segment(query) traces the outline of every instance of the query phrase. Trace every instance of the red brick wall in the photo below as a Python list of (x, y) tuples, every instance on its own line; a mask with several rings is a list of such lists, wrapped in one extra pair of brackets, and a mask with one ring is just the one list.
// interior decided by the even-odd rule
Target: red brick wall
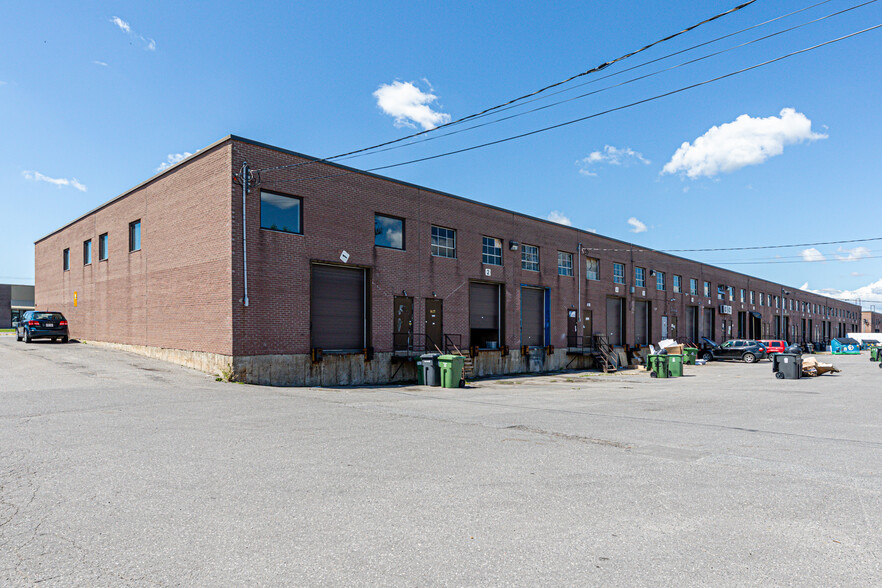
[[(337, 262), (343, 249), (350, 254), (348, 265), (371, 268), (372, 344), (377, 352), (392, 350), (393, 297), (406, 291), (414, 300), (414, 331), (424, 332), (425, 298), (444, 298), (443, 323), (445, 333), (461, 333), (463, 346), (468, 346), (469, 280), (504, 282), (506, 293), (505, 342), (513, 348), (520, 346), (520, 284), (542, 286), (551, 290), (551, 345), (566, 347), (566, 310), (577, 307), (578, 278), (557, 275), (557, 251), (576, 253), (579, 242), (601, 260), (600, 281), (587, 281), (576, 254), (574, 273), (582, 276), (582, 308), (593, 311), (593, 325), (586, 325), (585, 334), (605, 332), (606, 296), (624, 296), (629, 317), (626, 323), (626, 341), (634, 342), (633, 305), (636, 300), (652, 300), (652, 341), (660, 339), (662, 314), (685, 335), (685, 306), (718, 307), (722, 304), (732, 305), (733, 315), (716, 318), (717, 339), (722, 339), (723, 318), (732, 323), (732, 337), (737, 336), (737, 312), (760, 311), (771, 332), (774, 315), (785, 316), (784, 309), (739, 303), (740, 288), (782, 297), (782, 289), (792, 293), (788, 297), (858, 313), (854, 319), (830, 318), (834, 338), (841, 322), (846, 330), (859, 323), (859, 307), (662, 253), (646, 251), (622, 242), (369, 175), (346, 174), (346, 170), (325, 164), (313, 164), (261, 173), (262, 188), (303, 198), (304, 235), (283, 234), (259, 229), (259, 188), (248, 196), (249, 308), (242, 306), (241, 193), (234, 194), (233, 265), (233, 315), (236, 335), (234, 345), (236, 355), (309, 353), (309, 285), (311, 261)], [(232, 164), (237, 170), (245, 158), (253, 169), (305, 162), (301, 157), (265, 146), (235, 141)], [(405, 251), (374, 247), (373, 226), (375, 212), (405, 218)], [(457, 260), (430, 256), (430, 228), (433, 224), (457, 230)], [(482, 235), (504, 239), (502, 267), (481, 265)], [(510, 240), (540, 247), (540, 273), (521, 270), (521, 251), (509, 251)], [(699, 279), (699, 295), (705, 280), (711, 281), (711, 299), (673, 293), (673, 274), (682, 275), (684, 292), (688, 292), (689, 278)], [(626, 283), (616, 294), (612, 278), (612, 262), (624, 262)], [(802, 313), (801, 309), (785, 313), (798, 330), (802, 318), (812, 318), (818, 327), (823, 315)], [(632, 292), (635, 265), (646, 268), (647, 287)], [(735, 287), (735, 301), (717, 299), (717, 284)], [(650, 269), (666, 272), (666, 291), (657, 291)], [(492, 276), (484, 276), (488, 266)]]
[[(35, 244), (35, 300), (37, 309), (60, 310), (69, 319), (71, 337), (120, 343), (202, 351), (224, 354), (232, 354), (230, 255), (231, 146), (228, 141), (206, 151)], [(129, 253), (128, 240), (129, 222), (141, 219), (141, 251)], [(109, 234), (109, 253), (107, 261), (99, 261), (98, 235)], [(83, 265), (83, 241), (92, 239), (92, 265)], [(62, 250), (70, 247), (70, 272), (62, 270)], [(77, 292), (77, 307), (72, 301)]]

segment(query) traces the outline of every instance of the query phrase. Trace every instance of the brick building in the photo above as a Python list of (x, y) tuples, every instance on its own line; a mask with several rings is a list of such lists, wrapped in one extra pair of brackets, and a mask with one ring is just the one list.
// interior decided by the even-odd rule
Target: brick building
[(862, 316), (860, 332), (867, 333), (882, 333), (882, 314), (874, 311), (862, 311)]
[[(856, 329), (861, 320), (858, 306), (433, 190), (314, 159), (307, 156), (229, 135), (36, 242), (36, 306), (65, 312), (74, 338), (113, 345), (210, 371), (231, 365), (250, 382), (299, 385), (389, 382), (414, 378), (412, 355), (435, 348), (471, 351), (478, 375), (539, 371), (591, 365), (592, 358), (584, 353), (598, 342), (626, 346), (643, 345), (667, 337), (682, 340), (771, 337), (822, 343)], [(234, 176), (246, 161), (252, 170), (288, 166), (260, 173), (243, 206), (243, 186)]]

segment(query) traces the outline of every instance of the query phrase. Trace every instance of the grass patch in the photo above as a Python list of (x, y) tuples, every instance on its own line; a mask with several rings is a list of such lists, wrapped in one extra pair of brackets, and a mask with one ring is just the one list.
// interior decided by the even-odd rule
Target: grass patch
[(4, 329), (0, 329), (0, 333), (14, 333), (16, 329), (12, 328), (2, 328)]

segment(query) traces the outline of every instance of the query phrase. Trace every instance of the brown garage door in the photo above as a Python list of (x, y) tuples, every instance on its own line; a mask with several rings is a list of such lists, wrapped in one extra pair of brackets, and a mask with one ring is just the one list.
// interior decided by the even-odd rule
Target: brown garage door
[(544, 345), (544, 325), (545, 321), (544, 310), (544, 289), (521, 287), (521, 344), (531, 346), (540, 346)]
[(315, 264), (312, 267), (311, 302), (311, 347), (326, 350), (362, 350), (365, 346), (365, 269)]

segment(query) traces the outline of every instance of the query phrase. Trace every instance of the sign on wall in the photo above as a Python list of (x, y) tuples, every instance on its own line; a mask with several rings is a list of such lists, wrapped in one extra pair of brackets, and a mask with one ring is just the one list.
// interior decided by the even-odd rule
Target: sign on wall
[(73, 297), (73, 301), (74, 307), (77, 307), (78, 301), (78, 293), (75, 291), (74, 290)]

